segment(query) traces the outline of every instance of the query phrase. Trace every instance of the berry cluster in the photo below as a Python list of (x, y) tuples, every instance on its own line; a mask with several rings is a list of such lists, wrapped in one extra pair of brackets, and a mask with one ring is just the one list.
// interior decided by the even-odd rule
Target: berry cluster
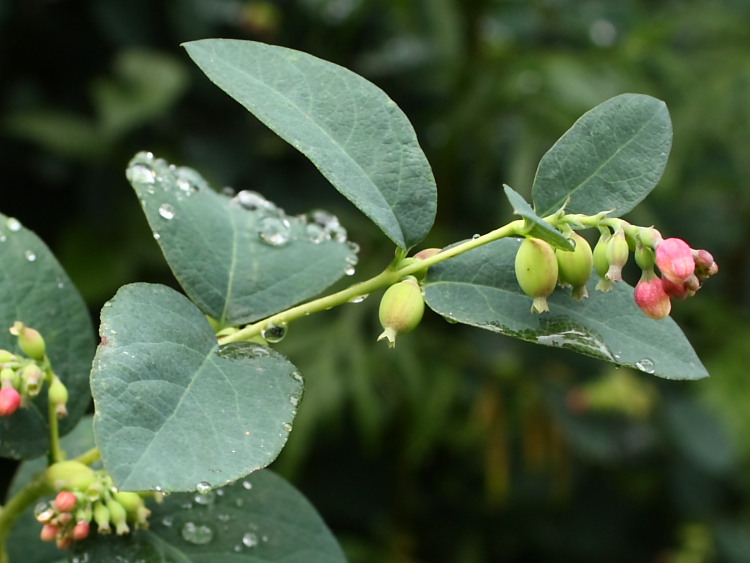
[[(615, 283), (622, 281), (622, 271), (632, 251), (642, 272), (641, 277), (634, 290), (635, 301), (645, 314), (654, 319), (662, 319), (671, 313), (671, 299), (684, 299), (695, 294), (705, 279), (718, 272), (718, 266), (709, 251), (693, 249), (680, 238), (663, 238), (654, 227), (638, 227), (619, 219), (604, 219), (594, 224), (599, 228), (601, 235), (593, 250), (585, 239), (573, 230), (568, 223), (563, 223), (563, 232), (575, 245), (573, 252), (554, 248), (544, 240), (528, 237), (523, 240), (516, 255), (515, 266), (516, 277), (522, 290), (534, 299), (531, 312), (540, 313), (548, 311), (547, 298), (558, 285), (573, 287), (573, 298), (580, 299), (587, 296), (586, 284), (593, 270), (600, 276), (595, 289), (605, 292), (611, 290)], [(584, 227), (581, 216), (565, 216), (566, 221)], [(596, 222), (598, 218), (586, 218)], [(655, 267), (662, 276), (656, 274)]]
[(45, 382), (49, 382), (48, 397), (58, 418), (67, 416), (68, 391), (58, 376), (52, 372), (46, 354), (46, 346), (44, 340), (38, 331), (18, 321), (10, 328), (11, 334), (17, 336), (19, 346), (25, 357), (0, 348), (0, 416), (9, 417), (28, 401), (39, 394)]
[(47, 478), (51, 485), (59, 491), (53, 501), (40, 503), (35, 510), (36, 519), (43, 525), (40, 536), (43, 541), (55, 541), (58, 547), (62, 549), (70, 546), (72, 542), (82, 540), (89, 536), (92, 521), (100, 534), (110, 534), (114, 525), (116, 535), (122, 535), (130, 532), (129, 522), (136, 528), (147, 528), (150, 511), (145, 506), (143, 498), (137, 493), (119, 491), (115, 488), (109, 475), (102, 471), (95, 471), (83, 464), (75, 461), (62, 461), (47, 468)]

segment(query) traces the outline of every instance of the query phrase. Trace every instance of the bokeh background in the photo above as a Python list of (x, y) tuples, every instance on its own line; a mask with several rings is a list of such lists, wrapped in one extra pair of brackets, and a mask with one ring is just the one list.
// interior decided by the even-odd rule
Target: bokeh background
[(559, 350), (546, 349), (444, 321), (429, 312), (419, 330), (390, 351), (374, 341), (378, 333), (376, 297), (296, 323), (280, 347), (306, 375), (306, 394), (287, 448), (273, 466), (309, 496), (354, 562), (616, 562), (697, 563), (750, 561), (750, 332), (747, 292), (750, 195), (750, 6), (745, 0), (689, 1), (593, 0), (0, 0), (0, 211), (18, 218), (48, 243), (83, 294), (94, 318), (120, 285), (138, 280), (175, 285), (123, 173), (128, 161), (140, 149), (197, 169), (217, 187), (258, 190), (293, 214), (321, 206), (337, 214), (361, 249), (357, 277), (375, 273), (392, 258), (393, 249), (379, 232), (322, 179), (314, 167), (208, 81), (191, 63), (180, 43), (206, 37), (246, 38), (297, 48), (348, 67), (382, 87), (409, 115), (436, 174), (439, 192), (439, 219), (425, 246), (443, 246), (506, 222), (512, 215), (501, 193), (504, 182), (528, 197), (538, 159), (581, 114), (611, 96), (627, 91), (649, 94), (666, 101), (674, 123), (673, 153), (659, 188), (627, 218), (712, 251), (722, 269), (694, 299), (676, 304), (673, 313), (712, 375), (699, 382), (666, 381)]

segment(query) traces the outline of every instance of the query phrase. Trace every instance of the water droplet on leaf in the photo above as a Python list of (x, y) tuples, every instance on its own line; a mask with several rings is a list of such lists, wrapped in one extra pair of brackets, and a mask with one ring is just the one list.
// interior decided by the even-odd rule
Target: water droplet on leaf
[(233, 199), (242, 207), (250, 211), (264, 211), (269, 213), (278, 212), (278, 208), (275, 204), (268, 200), (262, 195), (254, 191), (248, 190), (241, 190)]
[(249, 481), (246, 480), (242, 482), (242, 487), (247, 490), (253, 489), (252, 488), (252, 483)]
[(193, 522), (186, 522), (181, 529), (181, 535), (184, 540), (195, 545), (204, 545), (208, 543), (213, 539), (214, 531), (208, 525), (202, 524), (197, 524)]
[(289, 242), (291, 238), (291, 226), (289, 221), (285, 218), (270, 216), (260, 219), (258, 230), (258, 235), (262, 241), (271, 246), (281, 246)]
[(155, 183), (156, 175), (154, 171), (145, 165), (139, 164), (134, 164), (127, 169), (126, 176), (129, 181), (134, 183), (151, 184)]
[(259, 543), (258, 536), (254, 533), (248, 532), (243, 535), (242, 540), (243, 545), (249, 548), (255, 547)]
[(282, 425), (285, 431), (290, 432), (291, 432), (293, 428), (292, 424), (288, 423), (283, 423), (283, 425)]
[(160, 216), (165, 219), (169, 220), (173, 219), (175, 215), (175, 211), (172, 205), (168, 204), (169, 203), (164, 203), (159, 207), (158, 211)]
[(37, 257), (35, 253), (34, 252), (30, 250), (26, 250), (24, 254), (26, 259), (30, 262), (34, 262), (35, 261)]
[(204, 481), (200, 482), (196, 485), (196, 491), (202, 494), (208, 493), (211, 489), (211, 487), (210, 483)]
[(270, 324), (265, 327), (262, 331), (262, 336), (267, 342), (272, 343), (277, 343), (281, 341), (286, 336), (287, 332), (287, 323), (281, 323), (279, 324)]
[(649, 374), (654, 374), (655, 370), (654, 362), (648, 358), (644, 358), (636, 362), (636, 367), (640, 370)]
[(162, 518), (161, 523), (166, 527), (170, 527), (172, 526), (174, 521), (172, 516), (171, 515), (167, 515)]
[(22, 226), (19, 220), (13, 217), (8, 217), (6, 220), (6, 225), (9, 230), (13, 232), (15, 232), (19, 231), (22, 227)]

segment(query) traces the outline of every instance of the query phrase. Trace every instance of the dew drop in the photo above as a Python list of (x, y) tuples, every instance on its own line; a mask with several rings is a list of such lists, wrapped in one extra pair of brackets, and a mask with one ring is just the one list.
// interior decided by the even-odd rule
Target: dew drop
[(24, 254), (26, 259), (30, 262), (34, 262), (37, 258), (36, 254), (32, 251), (30, 250), (26, 250)]
[(194, 500), (197, 504), (205, 506), (209, 506), (213, 504), (215, 500), (215, 494), (212, 492), (208, 492), (206, 493), (199, 493), (194, 496)]
[(179, 178), (176, 183), (179, 190), (188, 195), (192, 194), (192, 192), (198, 189), (190, 183), (187, 179), (183, 178)]
[(6, 221), (6, 225), (9, 230), (13, 232), (15, 232), (19, 231), (22, 227), (22, 226), (19, 220), (13, 217), (8, 217)]
[(346, 268), (345, 273), (348, 276), (352, 276), (355, 274), (356, 270), (354, 266), (350, 266)]
[(291, 238), (291, 226), (289, 221), (285, 218), (270, 216), (261, 219), (258, 229), (258, 235), (262, 241), (271, 246), (281, 246), (289, 242)]
[(159, 240), (161, 236), (158, 232), (154, 232), (153, 234), (153, 238), (156, 240)]
[(161, 521), (162, 525), (166, 527), (170, 527), (173, 525), (174, 521), (172, 515), (168, 515), (163, 517)]
[(249, 481), (246, 480), (242, 482), (242, 487), (247, 490), (253, 489), (252, 488), (252, 483)]
[(235, 195), (235, 191), (232, 187), (228, 186), (225, 186), (221, 191), (223, 195), (224, 195), (231, 198)]
[(298, 406), (300, 402), (300, 398), (298, 396), (294, 395), (291, 395), (289, 399), (290, 403), (295, 407), (297, 407)]
[(349, 300), (350, 303), (360, 303), (364, 301), (368, 296), (368, 294), (364, 294), (355, 297)]
[(62, 282), (58, 282), (57, 286), (59, 289), (63, 289), (64, 287), (64, 283)]
[(258, 536), (254, 533), (248, 532), (243, 535), (242, 539), (242, 543), (245, 547), (250, 548), (254, 547), (259, 544)]
[(7, 236), (4, 234), (0, 234), (0, 243), (3, 242), (5, 242), (7, 240)]
[(203, 481), (199, 482), (196, 486), (196, 490), (198, 493), (205, 494), (211, 491), (211, 487), (210, 483)]
[(277, 343), (284, 339), (287, 333), (287, 323), (281, 323), (279, 324), (270, 324), (265, 327), (262, 331), (261, 335), (267, 342), (272, 343)]
[(250, 211), (256, 211), (277, 212), (278, 210), (277, 206), (255, 191), (247, 190), (243, 190), (238, 192), (234, 199), (241, 207)]
[(175, 215), (175, 211), (172, 205), (168, 204), (169, 203), (165, 203), (159, 206), (158, 212), (160, 216), (165, 219), (169, 220), (173, 219)]
[(129, 167), (126, 172), (126, 176), (129, 181), (134, 183), (153, 184), (155, 183), (156, 175), (152, 169), (142, 164), (136, 164)]
[(198, 524), (189, 521), (184, 524), (181, 529), (181, 535), (183, 539), (189, 543), (196, 545), (204, 545), (208, 543), (213, 539), (214, 533), (213, 529), (207, 525), (203, 524)]
[(472, 240), (474, 240), (478, 239), (481, 235), (477, 233), (472, 236)]
[(306, 236), (309, 241), (315, 244), (319, 244), (328, 240), (330, 240), (330, 234), (326, 231), (324, 227), (316, 223), (311, 223), (306, 225), (305, 230)]
[(655, 370), (654, 362), (648, 358), (644, 358), (636, 362), (636, 367), (640, 370), (649, 374), (654, 374)]
[(304, 380), (302, 375), (298, 372), (294, 372), (292, 375), (293, 379), (294, 379), (300, 383), (303, 383)]
[(225, 513), (220, 513), (217, 515), (217, 519), (222, 522), (227, 522), (231, 520), (231, 516), (229, 514)]
[(293, 428), (292, 424), (288, 423), (283, 423), (282, 425), (285, 431), (290, 432), (291, 432)]

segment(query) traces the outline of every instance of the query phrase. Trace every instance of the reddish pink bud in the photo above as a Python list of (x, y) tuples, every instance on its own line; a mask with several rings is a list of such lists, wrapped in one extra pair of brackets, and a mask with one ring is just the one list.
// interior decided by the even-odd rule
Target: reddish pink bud
[(45, 524), (42, 528), (40, 535), (40, 539), (43, 541), (51, 541), (55, 540), (55, 538), (59, 530), (59, 528), (55, 526), (49, 524)]
[(663, 288), (662, 281), (652, 273), (644, 273), (635, 288), (634, 297), (636, 302), (646, 315), (654, 319), (662, 319), (669, 315), (671, 308), (670, 298)]
[(663, 289), (669, 297), (679, 300), (685, 299), (694, 295), (694, 291), (689, 290), (686, 283), (680, 284), (676, 284), (665, 277), (661, 279)]
[(12, 415), (19, 407), (21, 403), (21, 397), (19, 393), (15, 388), (9, 387), (0, 389), (0, 416), (6, 417)]
[(77, 541), (85, 539), (89, 535), (90, 531), (90, 523), (84, 520), (79, 520), (76, 524), (72, 531), (72, 538)]
[(702, 249), (692, 251), (695, 262), (695, 274), (701, 279), (709, 277), (718, 273), (719, 268), (711, 253)]
[(69, 491), (60, 491), (57, 495), (54, 501), (54, 504), (58, 511), (63, 512), (71, 512), (75, 507), (77, 503), (77, 498), (75, 494)]
[(681, 239), (675, 238), (669, 238), (662, 241), (656, 248), (656, 263), (663, 276), (678, 285), (683, 283), (694, 274), (695, 267), (695, 260), (693, 256), (692, 250), (688, 244)]

